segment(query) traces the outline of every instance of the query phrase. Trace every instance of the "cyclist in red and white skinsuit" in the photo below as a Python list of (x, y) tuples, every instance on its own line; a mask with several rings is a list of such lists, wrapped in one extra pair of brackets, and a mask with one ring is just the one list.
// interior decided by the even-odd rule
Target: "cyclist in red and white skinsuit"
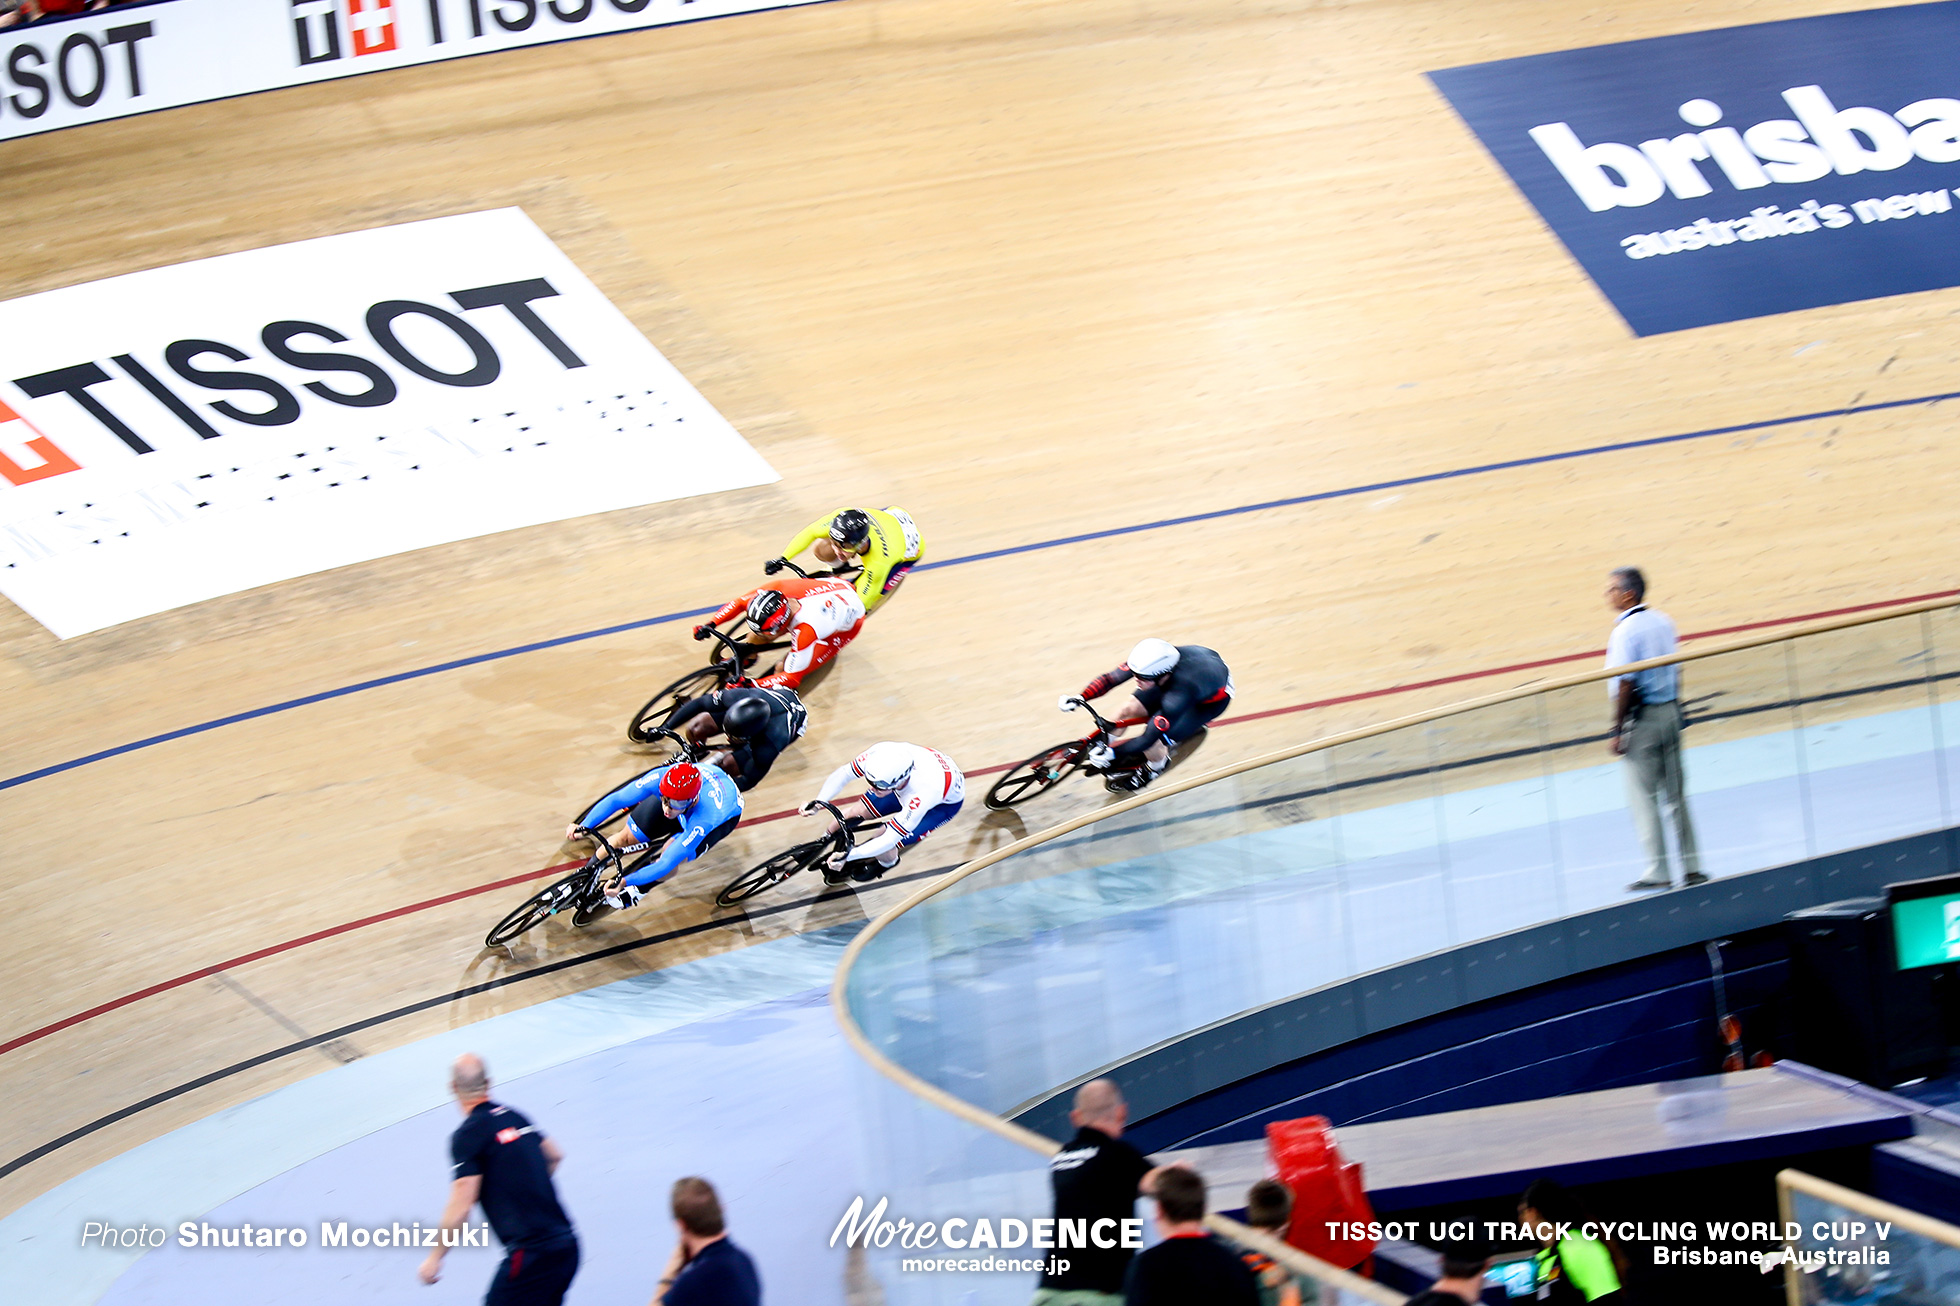
[[(910, 848), (960, 812), (964, 796), (964, 775), (954, 762), (938, 750), (907, 743), (889, 741), (877, 743), (849, 763), (836, 769), (826, 780), (816, 797), (831, 803), (855, 779), (862, 779), (869, 790), (859, 797), (868, 813), (886, 818), (883, 829), (854, 846), (847, 856), (824, 869), (826, 883), (837, 884), (847, 877), (860, 883), (875, 880), (898, 863), (902, 849)], [(800, 809), (807, 815), (821, 811), (813, 802)]]
[(774, 638), (788, 631), (792, 647), (774, 671), (752, 682), (760, 687), (797, 689), (805, 675), (832, 659), (861, 629), (866, 616), (865, 605), (849, 582), (825, 577), (771, 582), (729, 603), (693, 633), (697, 640), (708, 638), (708, 628), (729, 621), (745, 611), (751, 626), (764, 637)]

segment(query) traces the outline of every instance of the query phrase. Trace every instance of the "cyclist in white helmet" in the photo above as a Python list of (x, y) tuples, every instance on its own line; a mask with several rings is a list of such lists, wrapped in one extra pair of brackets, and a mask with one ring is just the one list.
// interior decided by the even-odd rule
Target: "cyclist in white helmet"
[(1174, 646), (1162, 639), (1146, 638), (1136, 645), (1123, 665), (1092, 680), (1078, 695), (1063, 695), (1057, 706), (1069, 712), (1133, 677), (1138, 686), (1130, 700), (1110, 719), (1124, 725), (1146, 724), (1144, 732), (1090, 754), (1089, 765), (1108, 769), (1107, 788), (1117, 792), (1140, 790), (1165, 769), (1175, 748), (1201, 734), (1229, 706), (1234, 689), (1229, 669), (1215, 650), (1201, 646)]
[[(907, 743), (879, 742), (828, 776), (816, 798), (830, 803), (855, 779), (862, 779), (869, 789), (859, 798), (868, 812), (888, 818), (877, 835), (856, 844), (845, 859), (825, 868), (826, 883), (841, 883), (847, 878), (860, 882), (872, 882), (898, 863), (902, 849), (911, 847), (960, 812), (964, 795), (964, 775), (949, 757), (933, 749)], [(806, 815), (822, 810), (809, 802), (802, 810)]]

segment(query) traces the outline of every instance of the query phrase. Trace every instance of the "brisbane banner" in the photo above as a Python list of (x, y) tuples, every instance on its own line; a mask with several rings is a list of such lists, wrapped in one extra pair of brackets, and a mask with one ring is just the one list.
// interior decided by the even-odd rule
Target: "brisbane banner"
[(336, 235), (140, 272), (0, 303), (0, 591), (62, 639), (201, 600), (389, 554), (570, 517), (776, 481), (774, 470), (521, 211), (513, 207)]
[(1948, 1), (1723, 29), (1539, 55), (1432, 72), (1430, 78), (1639, 336), (1815, 307), (1960, 285), (1960, 14), (1960, 2)]
[(0, 33), (0, 139), (217, 99), (476, 54), (808, 3), (814, 0), (156, 0)]

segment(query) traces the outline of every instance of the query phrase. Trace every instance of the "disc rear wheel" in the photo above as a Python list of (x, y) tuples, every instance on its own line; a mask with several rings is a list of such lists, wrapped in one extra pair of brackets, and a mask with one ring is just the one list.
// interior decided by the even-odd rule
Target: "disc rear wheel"
[(654, 743), (659, 737), (653, 730), (662, 724), (675, 707), (690, 699), (722, 687), (727, 683), (730, 674), (723, 663), (695, 670), (679, 678), (654, 695), (633, 717), (626, 731), (629, 741), (638, 744)]
[(776, 854), (737, 878), (717, 895), (716, 902), (719, 907), (732, 907), (751, 898), (813, 865), (829, 846), (830, 841), (823, 840), (810, 844), (800, 845)]
[(988, 790), (985, 805), (992, 810), (1007, 810), (1048, 790), (1080, 767), (1085, 751), (1082, 740), (1072, 740), (1045, 750), (1010, 769)]

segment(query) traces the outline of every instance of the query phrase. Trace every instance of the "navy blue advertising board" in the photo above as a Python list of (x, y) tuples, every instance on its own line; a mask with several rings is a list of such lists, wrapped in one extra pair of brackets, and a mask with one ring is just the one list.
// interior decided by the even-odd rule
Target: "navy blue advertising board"
[(1639, 336), (1827, 305), (1960, 285), (1960, 80), (1960, 0), (1805, 18), (1538, 55), (1432, 72), (1432, 80)]

